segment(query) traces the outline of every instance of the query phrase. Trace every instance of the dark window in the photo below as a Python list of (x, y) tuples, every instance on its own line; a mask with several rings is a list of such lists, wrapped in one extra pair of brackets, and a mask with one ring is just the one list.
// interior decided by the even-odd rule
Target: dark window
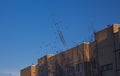
[(112, 64), (108, 64), (107, 66), (107, 70), (112, 70), (113, 69), (113, 65)]
[(93, 60), (93, 67), (96, 68), (96, 62), (97, 61)]
[(76, 64), (76, 71), (79, 72), (80, 71), (80, 67), (79, 69), (80, 65), (78, 64)]
[(107, 70), (107, 66), (106, 65), (102, 65), (104, 66), (101, 66), (101, 70), (102, 72)]
[(78, 63), (77, 65), (76, 63), (76, 71), (78, 72), (82, 72), (82, 63)]
[(109, 64), (101, 66), (101, 70), (102, 72), (105, 71), (112, 70), (113, 69), (113, 65), (112, 64)]
[(70, 72), (70, 66), (67, 67), (67, 72)]

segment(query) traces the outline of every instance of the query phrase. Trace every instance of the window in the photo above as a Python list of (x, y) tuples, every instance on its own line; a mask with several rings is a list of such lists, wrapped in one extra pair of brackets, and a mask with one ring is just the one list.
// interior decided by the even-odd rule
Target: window
[(113, 69), (113, 65), (111, 64), (107, 64), (107, 70), (112, 70)]
[(76, 71), (79, 72), (80, 71), (79, 67), (81, 66), (78, 64), (76, 64)]
[(104, 71), (112, 70), (113, 69), (113, 65), (111, 64), (107, 64), (102, 66), (101, 65), (101, 69), (102, 73)]
[(80, 65), (80, 72), (82, 72), (83, 68), (82, 62)]
[(102, 65), (104, 66), (101, 66), (101, 70), (102, 72), (107, 70), (107, 66), (106, 65)]
[(92, 59), (91, 65), (92, 63), (92, 67), (96, 69), (96, 63), (97, 65), (95, 58), (93, 61)]
[(67, 72), (70, 72), (71, 70), (70, 66), (67, 67)]
[(82, 72), (82, 63), (78, 63), (77, 65), (76, 63), (76, 71), (78, 72)]

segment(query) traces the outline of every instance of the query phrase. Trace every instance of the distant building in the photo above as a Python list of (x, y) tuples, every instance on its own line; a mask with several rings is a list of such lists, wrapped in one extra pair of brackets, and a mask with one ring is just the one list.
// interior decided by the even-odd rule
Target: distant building
[[(28, 70), (31, 68), (29, 67), (22, 70), (21, 71), (21, 76), (120, 76), (120, 25), (118, 24), (113, 24), (104, 29), (97, 32), (95, 32), (94, 37), (95, 35), (95, 39), (94, 41), (89, 43), (90, 42), (84, 42), (77, 46), (63, 52), (59, 53), (55, 55), (49, 54), (45, 56), (38, 59), (38, 63), (36, 66), (36, 70), (35, 70), (32, 71)], [(34, 75), (30, 73), (32, 72), (33, 74), (33, 71), (34, 71), (35, 74)]]
[(36, 66), (35, 65), (31, 65), (31, 66), (25, 68), (20, 71), (20, 76), (36, 76)]

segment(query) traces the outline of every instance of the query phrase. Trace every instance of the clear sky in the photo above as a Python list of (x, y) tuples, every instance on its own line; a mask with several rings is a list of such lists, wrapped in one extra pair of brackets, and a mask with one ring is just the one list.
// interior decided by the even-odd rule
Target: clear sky
[[(32, 64), (37, 64), (37, 59), (46, 54), (51, 53), (56, 54), (56, 51), (62, 51), (66, 49), (70, 48), (84, 41), (89, 41), (89, 38), (94, 29), (99, 30), (105, 27), (109, 24), (118, 23), (120, 23), (120, 0), (0, 0), (0, 76), (20, 76), (19, 73), (20, 69), (24, 68)], [(56, 29), (54, 25), (57, 21), (60, 24), (58, 24), (64, 36), (64, 38), (66, 42), (66, 46), (64, 47), (59, 39), (59, 37), (56, 31)]]

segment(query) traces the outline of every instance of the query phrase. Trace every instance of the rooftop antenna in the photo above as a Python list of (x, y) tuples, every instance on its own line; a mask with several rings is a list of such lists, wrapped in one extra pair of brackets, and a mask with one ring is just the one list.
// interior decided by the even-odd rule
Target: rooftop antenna
[(63, 45), (66, 46), (66, 42), (63, 34), (61, 29), (60, 28), (59, 24), (61, 23), (59, 22), (57, 22), (53, 25), (55, 25), (59, 38)]
[(56, 19), (55, 18), (53, 14), (52, 16), (52, 20), (56, 29), (57, 33), (59, 37), (59, 39), (64, 47), (66, 47), (66, 41), (64, 37), (63, 32), (61, 29), (60, 24), (61, 26), (61, 21), (60, 21)]

